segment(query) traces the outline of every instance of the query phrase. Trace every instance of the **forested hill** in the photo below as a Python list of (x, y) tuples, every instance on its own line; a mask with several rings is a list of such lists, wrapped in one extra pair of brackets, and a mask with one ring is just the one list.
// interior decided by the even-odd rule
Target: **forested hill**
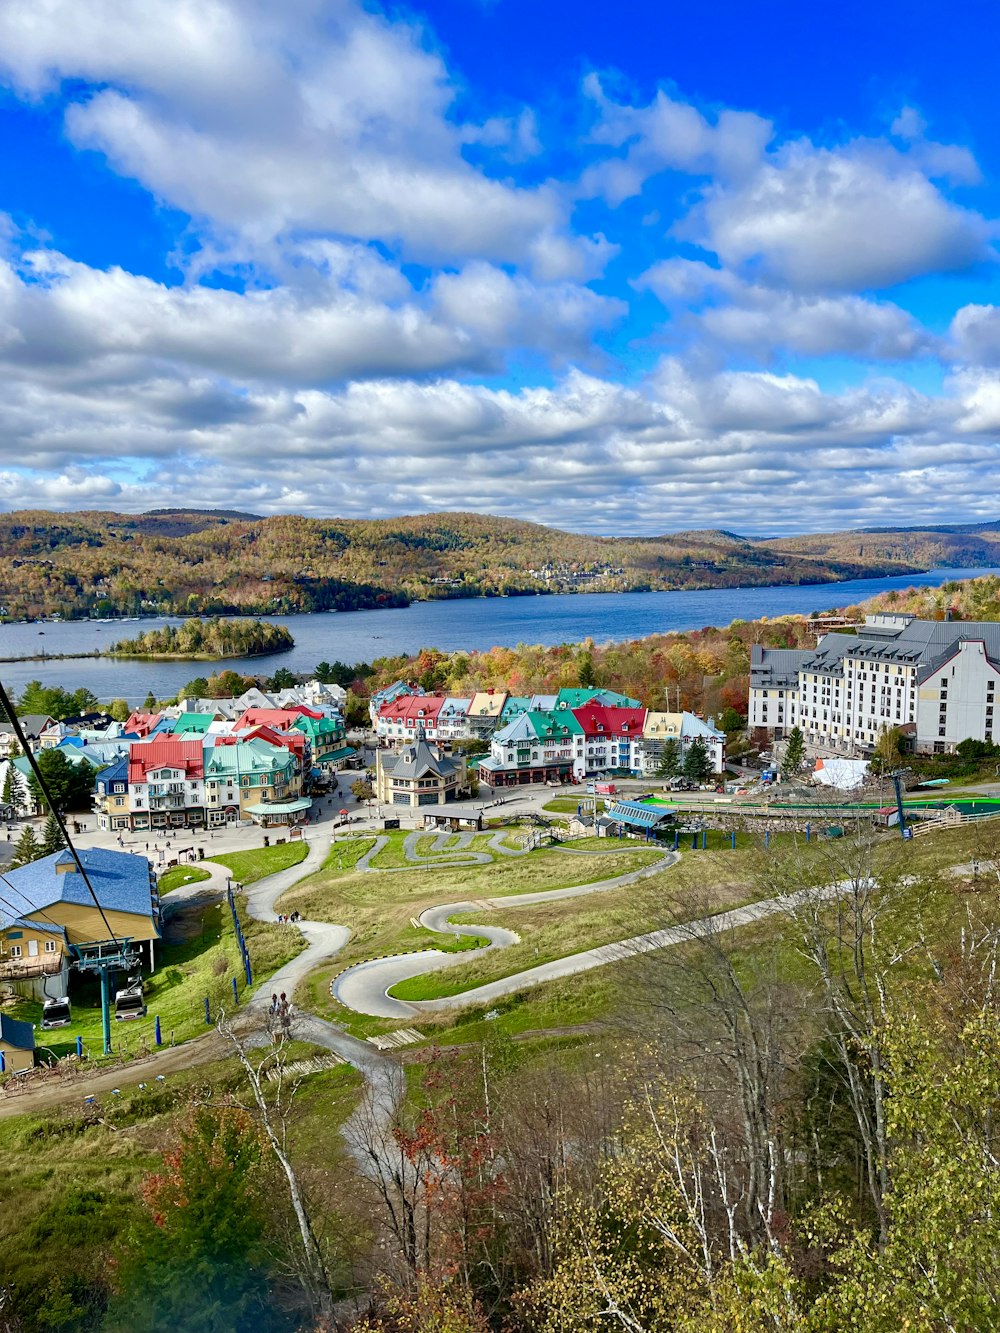
[(952, 538), (938, 534), (922, 545), (913, 533), (894, 539), (856, 534), (766, 542), (714, 530), (660, 536), (607, 538), (574, 534), (513, 519), (460, 512), (375, 520), (321, 520), (292, 516), (261, 518), (229, 511), (158, 510), (147, 514), (15, 512), (0, 517), (0, 605), (6, 618), (61, 615), (65, 618), (162, 613), (250, 614), (391, 606), (428, 598), (576, 591), (613, 591), (817, 583), (873, 574), (914, 572), (934, 563), (1000, 563), (1000, 535)]

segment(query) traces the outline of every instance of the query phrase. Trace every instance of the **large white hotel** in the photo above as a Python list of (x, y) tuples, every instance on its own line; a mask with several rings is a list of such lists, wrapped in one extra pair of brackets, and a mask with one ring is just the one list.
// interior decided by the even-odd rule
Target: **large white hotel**
[(1000, 624), (989, 622), (924, 621), (903, 615), (871, 614), (855, 634), (832, 632), (822, 637), (814, 650), (772, 649), (754, 645), (751, 655), (748, 727), (765, 729), (775, 738), (784, 737), (796, 725), (812, 745), (845, 755), (870, 753), (883, 729), (899, 727), (917, 752), (951, 752), (963, 739), (1000, 740), (1000, 729), (995, 727), (995, 701), (1000, 675)]

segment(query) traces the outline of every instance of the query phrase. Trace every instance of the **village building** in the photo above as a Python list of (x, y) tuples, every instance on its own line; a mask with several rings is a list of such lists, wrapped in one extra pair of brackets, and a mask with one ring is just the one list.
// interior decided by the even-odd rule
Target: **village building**
[(796, 726), (814, 748), (845, 754), (871, 754), (884, 730), (898, 729), (907, 745), (921, 753), (951, 753), (962, 740), (1000, 741), (1000, 729), (997, 725), (997, 687), (1000, 682), (1000, 623), (925, 621), (908, 616), (880, 613), (867, 616), (856, 634), (828, 633), (810, 650), (779, 650), (752, 646), (748, 727), (780, 740)]
[(418, 728), (412, 742), (396, 752), (379, 749), (376, 758), (376, 795), (379, 802), (388, 805), (414, 808), (433, 805), (443, 805), (456, 799), (463, 771), (458, 763), (444, 756), (440, 749), (429, 744), (423, 730)]
[(584, 770), (586, 737), (582, 726), (573, 713), (526, 711), (495, 733), (489, 754), (478, 761), (478, 780), (492, 787), (505, 787), (544, 782), (565, 782), (581, 776)]
[(471, 737), (479, 739), (488, 739), (496, 729), (507, 698), (506, 691), (490, 690), (475, 693), (470, 702), (467, 714), (468, 733)]
[(14, 1019), (0, 1011), (0, 1074), (17, 1074), (26, 1072), (34, 1067), (35, 1059), (34, 1027), (31, 1023)]
[(641, 745), (638, 749), (636, 770), (640, 776), (655, 776), (661, 760), (664, 741), (676, 741), (681, 762), (695, 740), (701, 741), (712, 765), (712, 772), (724, 773), (726, 760), (726, 736), (711, 723), (688, 712), (660, 712), (651, 710), (646, 713)]
[(149, 969), (155, 966), (154, 941), (160, 937), (160, 904), (152, 869), (147, 858), (128, 852), (93, 848), (80, 850), (78, 854), (97, 899), (98, 907), (72, 854), (67, 849), (6, 872), (0, 907), (0, 979), (27, 994), (66, 994), (69, 966), (81, 947), (109, 941), (109, 929), (117, 939), (146, 945)]

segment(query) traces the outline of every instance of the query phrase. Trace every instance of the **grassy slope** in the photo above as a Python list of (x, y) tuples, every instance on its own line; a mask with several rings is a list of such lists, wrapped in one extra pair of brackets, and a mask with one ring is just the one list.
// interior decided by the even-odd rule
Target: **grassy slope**
[(210, 872), (196, 865), (179, 865), (166, 871), (158, 880), (158, 888), (161, 896), (166, 894), (177, 888), (185, 885), (204, 881), (210, 878)]
[(211, 857), (212, 860), (228, 867), (232, 872), (233, 878), (236, 882), (246, 885), (300, 863), (308, 855), (308, 847), (303, 839), (292, 842), (233, 853), (226, 853)]
[[(210, 1086), (218, 1095), (242, 1089), (242, 1076), (234, 1059), (173, 1076), (162, 1086), (154, 1084), (144, 1092), (125, 1086), (121, 1098), (103, 1097), (101, 1106), (91, 1111), (77, 1105), (48, 1114), (0, 1119), (0, 1250), (3, 1254), (3, 1279), (23, 1295), (23, 1308), (32, 1312), (52, 1281), (69, 1290), (75, 1280), (92, 1281), (107, 1276), (107, 1259), (123, 1236), (138, 1205), (140, 1179), (160, 1164), (159, 1152), (177, 1117), (183, 1115), (191, 1098)], [(355, 1106), (362, 1079), (350, 1066), (341, 1066), (307, 1077), (298, 1092), (289, 1143), (293, 1160), (307, 1172), (319, 1161), (331, 1173), (337, 1169), (340, 1154), (337, 1130)], [(312, 1054), (315, 1049), (296, 1042), (288, 1051), (289, 1060)], [(322, 1192), (323, 1182), (313, 1170), (309, 1184), (315, 1193)]]

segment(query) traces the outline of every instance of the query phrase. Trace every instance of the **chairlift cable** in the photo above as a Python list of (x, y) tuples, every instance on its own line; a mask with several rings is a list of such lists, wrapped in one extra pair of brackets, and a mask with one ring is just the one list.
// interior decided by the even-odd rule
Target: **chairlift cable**
[(61, 814), (54, 805), (42, 773), (28, 742), (15, 709), (1, 681), (0, 684), (0, 704), (9, 720), (50, 812), (55, 819), (69, 851), (108, 932), (110, 940), (118, 950), (122, 948), (109, 922), (80, 856), (73, 843)]

